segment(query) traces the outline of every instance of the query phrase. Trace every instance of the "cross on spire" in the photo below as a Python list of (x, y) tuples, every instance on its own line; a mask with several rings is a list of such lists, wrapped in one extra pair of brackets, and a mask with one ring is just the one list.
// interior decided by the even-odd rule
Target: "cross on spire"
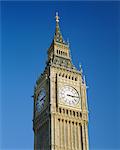
[(59, 20), (58, 12), (56, 12), (56, 16), (55, 19), (56, 17), (56, 21), (58, 24)]

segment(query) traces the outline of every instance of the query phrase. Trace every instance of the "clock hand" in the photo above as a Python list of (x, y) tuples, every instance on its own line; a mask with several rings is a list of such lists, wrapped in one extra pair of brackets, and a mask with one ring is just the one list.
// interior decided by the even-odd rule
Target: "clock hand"
[(67, 96), (79, 98), (80, 97), (74, 96), (67, 94)]
[(42, 97), (40, 101), (42, 101), (45, 97), (44, 95), (43, 99)]

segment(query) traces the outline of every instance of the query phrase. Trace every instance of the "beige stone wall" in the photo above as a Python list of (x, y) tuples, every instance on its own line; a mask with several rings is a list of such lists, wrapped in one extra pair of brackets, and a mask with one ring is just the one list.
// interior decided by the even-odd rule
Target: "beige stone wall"
[[(38, 85), (36, 92), (36, 95), (38, 95), (41, 88), (43, 87), (46, 89), (46, 93), (47, 93), (45, 106), (40, 114), (36, 112), (35, 117), (34, 132), (34, 149), (37, 150), (40, 146), (40, 150), (87, 150), (89, 149), (88, 142), (88, 114), (86, 96), (86, 86), (84, 82), (83, 84), (82, 78), (80, 72), (73, 70), (53, 66), (53, 67), (50, 68), (50, 72), (46, 75), (43, 76), (43, 78)], [(68, 85), (73, 87), (78, 91), (81, 98), (80, 102), (79, 102), (76, 106), (72, 107), (60, 102), (58, 94), (59, 93), (59, 89), (65, 85)], [(45, 134), (44, 139), (48, 139), (48, 142), (45, 147), (41, 144), (41, 140), (43, 140), (41, 134), (44, 134), (45, 131), (49, 132)], [(49, 119), (49, 126), (45, 129), (44, 126)]]
[[(87, 127), (88, 121), (88, 113), (86, 105), (86, 87), (82, 81), (82, 79), (81, 74), (78, 73), (71, 70), (67, 70), (63, 68), (62, 69), (53, 67), (52, 66), (50, 74), (51, 84), (51, 97), (50, 101), (51, 105), (51, 128), (52, 140), (51, 138), (52, 149), (57, 150), (88, 150), (88, 125)], [(76, 105), (75, 107), (71, 107), (64, 104), (59, 101), (58, 93), (60, 88), (65, 85), (69, 85), (75, 88), (80, 93), (81, 97), (81, 102)]]

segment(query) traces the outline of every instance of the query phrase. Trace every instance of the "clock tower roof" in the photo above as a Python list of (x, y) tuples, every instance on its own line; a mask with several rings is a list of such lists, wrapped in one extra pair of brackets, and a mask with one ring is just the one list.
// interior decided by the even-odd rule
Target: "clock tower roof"
[(58, 12), (56, 12), (55, 21), (56, 19), (56, 25), (55, 30), (54, 37), (50, 46), (48, 49), (48, 56), (47, 65), (52, 65), (61, 66), (73, 69), (75, 69), (74, 64), (73, 66), (70, 53), (69, 44), (69, 43), (64, 41), (61, 33), (59, 23), (59, 19)]

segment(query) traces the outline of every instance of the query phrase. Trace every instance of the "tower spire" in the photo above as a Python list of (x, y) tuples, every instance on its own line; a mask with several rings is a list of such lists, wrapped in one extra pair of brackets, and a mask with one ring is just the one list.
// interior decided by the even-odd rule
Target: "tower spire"
[(59, 23), (59, 19), (58, 12), (56, 12), (55, 21), (56, 19), (56, 26), (54, 40), (57, 42), (63, 43), (63, 39), (62, 35), (60, 31)]

